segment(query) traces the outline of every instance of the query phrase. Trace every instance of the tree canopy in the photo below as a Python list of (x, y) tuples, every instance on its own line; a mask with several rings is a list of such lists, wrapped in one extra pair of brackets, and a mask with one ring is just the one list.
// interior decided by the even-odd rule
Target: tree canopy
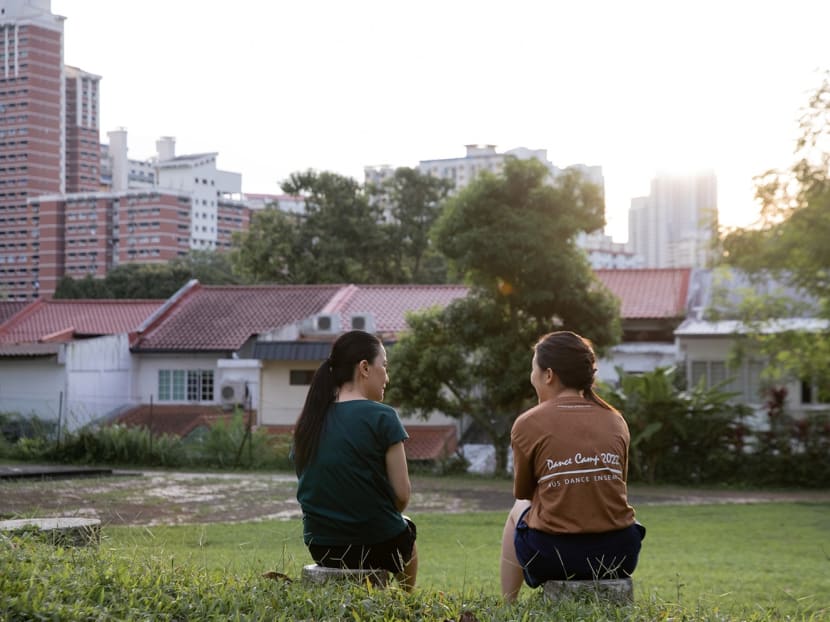
[(253, 215), (249, 231), (236, 234), (234, 240), (233, 264), (239, 274), (255, 282), (319, 283), (399, 283), (444, 281), (446, 271), (443, 259), (431, 247), (428, 234), (442, 207), (448, 188), (446, 182), (421, 174), (416, 170), (401, 168), (381, 186), (365, 188), (353, 179), (331, 172), (306, 171), (292, 174), (281, 186), (284, 192), (304, 198), (304, 213), (287, 215), (276, 208), (267, 208)]
[(61, 279), (54, 294), (55, 299), (162, 299), (170, 296), (192, 279), (198, 279), (201, 283), (209, 285), (238, 284), (240, 281), (232, 272), (227, 255), (216, 251), (193, 250), (189, 254), (166, 263), (151, 264), (128, 263), (119, 265), (110, 270), (104, 278), (94, 278), (88, 275), (82, 279), (74, 279), (68, 276)]
[(505, 468), (511, 423), (533, 401), (533, 390), (528, 380), (533, 346), (538, 337), (553, 330), (572, 330), (590, 338), (600, 350), (619, 340), (618, 302), (594, 276), (584, 252), (574, 244), (578, 232), (595, 230), (603, 226), (603, 198), (600, 190), (572, 171), (552, 182), (547, 169), (535, 160), (508, 159), (501, 175), (483, 173), (448, 203), (434, 230), (436, 246), (471, 285), (470, 295), (442, 309), (408, 317), (411, 329), (390, 351), (390, 401), (400, 406), (402, 412), (426, 417), (434, 410), (456, 417), (468, 417), (493, 441), (497, 451), (497, 469)]
[[(761, 218), (755, 227), (733, 230), (723, 240), (723, 261), (728, 265), (745, 271), (753, 278), (762, 283), (774, 278), (818, 302), (821, 318), (830, 319), (830, 213), (830, 74), (825, 74), (822, 84), (810, 99), (800, 119), (801, 135), (796, 145), (795, 161), (789, 170), (771, 170), (758, 178), (756, 195), (761, 204)], [(769, 322), (789, 315), (794, 316), (803, 310), (797, 299), (767, 294), (748, 298), (734, 313), (751, 327), (748, 339), (770, 362), (765, 374), (771, 382), (791, 377), (804, 379), (827, 378), (830, 373), (830, 335), (825, 331), (817, 333), (800, 330), (771, 332), (766, 328)]]

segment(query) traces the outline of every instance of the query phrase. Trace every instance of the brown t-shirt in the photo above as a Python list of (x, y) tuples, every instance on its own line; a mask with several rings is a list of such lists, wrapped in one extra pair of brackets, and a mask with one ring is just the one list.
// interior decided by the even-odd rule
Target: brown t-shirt
[(618, 412), (606, 409), (580, 397), (569, 397), (546, 401), (520, 415), (513, 425), (511, 437), (514, 460), (514, 496), (518, 499), (531, 499), (532, 507), (525, 519), (531, 528), (551, 533), (599, 533), (622, 529), (634, 523), (634, 509), (628, 504), (626, 484), (630, 435), (626, 422)]

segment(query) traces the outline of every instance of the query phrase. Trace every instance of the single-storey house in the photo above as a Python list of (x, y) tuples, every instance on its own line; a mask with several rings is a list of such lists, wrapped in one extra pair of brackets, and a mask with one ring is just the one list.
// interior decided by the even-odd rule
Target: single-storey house
[(29, 303), (4, 303), (0, 306), (5, 320), (0, 323), (0, 411), (36, 415), (43, 419), (59, 422), (63, 429), (74, 429), (94, 420), (117, 413), (129, 401), (132, 367), (130, 339), (139, 326), (164, 305), (164, 300), (59, 300), (39, 299)]

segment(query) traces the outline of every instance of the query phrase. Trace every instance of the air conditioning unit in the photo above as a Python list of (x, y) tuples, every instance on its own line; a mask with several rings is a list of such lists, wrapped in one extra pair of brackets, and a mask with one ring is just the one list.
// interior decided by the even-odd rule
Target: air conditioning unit
[(244, 404), (247, 397), (247, 392), (246, 383), (242, 381), (227, 381), (221, 385), (220, 394), (221, 402), (225, 405), (239, 405)]
[(318, 314), (310, 317), (303, 321), (302, 326), (302, 332), (306, 334), (317, 335), (333, 335), (338, 334), (341, 330), (341, 323), (340, 314)]
[(376, 326), (373, 314), (369, 313), (357, 313), (350, 316), (350, 327), (354, 330), (361, 330), (370, 333), (376, 333)]

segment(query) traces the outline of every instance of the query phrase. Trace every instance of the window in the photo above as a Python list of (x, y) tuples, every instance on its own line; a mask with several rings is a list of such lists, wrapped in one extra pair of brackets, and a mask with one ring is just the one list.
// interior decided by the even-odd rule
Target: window
[(213, 370), (158, 370), (158, 400), (163, 401), (213, 401)]
[(306, 385), (304, 386), (310, 385), (314, 374), (314, 370), (290, 370), (289, 375), (289, 384), (295, 386)]
[(214, 377), (212, 370), (188, 370), (187, 375), (187, 397), (188, 401), (214, 401)]

